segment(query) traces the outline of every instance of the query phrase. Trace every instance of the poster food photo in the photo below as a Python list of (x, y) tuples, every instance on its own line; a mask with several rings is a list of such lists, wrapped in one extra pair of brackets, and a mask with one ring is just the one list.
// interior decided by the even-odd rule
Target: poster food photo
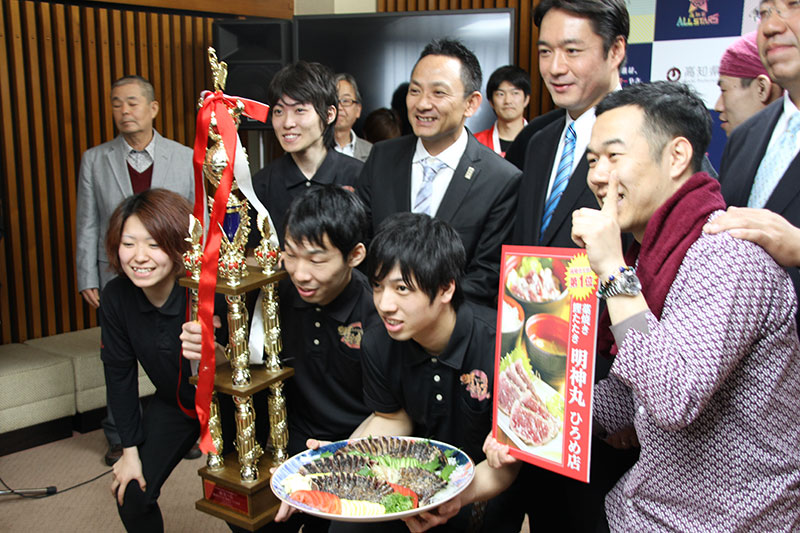
[(596, 339), (598, 278), (591, 269), (585, 251), (578, 249), (514, 246), (504, 246), (499, 294), (494, 393), (494, 419), (493, 436), (500, 442), (509, 445), (510, 453), (520, 459), (575, 479), (589, 482), (592, 400)]

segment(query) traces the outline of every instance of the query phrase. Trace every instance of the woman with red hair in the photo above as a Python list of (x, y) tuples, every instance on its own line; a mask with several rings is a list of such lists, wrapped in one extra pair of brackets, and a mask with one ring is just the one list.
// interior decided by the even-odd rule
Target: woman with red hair
[[(163, 532), (163, 520), (157, 501), (161, 487), (173, 469), (198, 440), (199, 426), (194, 414), (194, 388), (189, 382), (190, 370), (188, 361), (181, 356), (180, 338), (181, 326), (187, 319), (187, 292), (176, 283), (183, 270), (182, 255), (190, 245), (185, 241), (191, 207), (183, 197), (163, 189), (151, 189), (125, 199), (112, 214), (107, 234), (106, 248), (111, 268), (120, 274), (103, 289), (100, 310), (102, 333), (102, 356), (111, 409), (118, 427), (123, 447), (123, 455), (113, 468), (112, 494), (117, 498), (119, 514), (127, 531)], [(138, 363), (142, 365), (157, 391), (141, 413), (138, 400)]]

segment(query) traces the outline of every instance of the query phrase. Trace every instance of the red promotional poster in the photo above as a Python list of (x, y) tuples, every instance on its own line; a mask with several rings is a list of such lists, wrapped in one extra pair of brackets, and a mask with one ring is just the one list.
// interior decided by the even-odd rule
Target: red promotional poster
[(598, 277), (591, 269), (585, 252), (579, 249), (515, 246), (504, 246), (500, 284), (501, 300), (498, 311), (494, 397), (494, 439), (509, 446), (511, 455), (527, 462), (584, 482), (589, 482), (592, 403), (596, 341)]

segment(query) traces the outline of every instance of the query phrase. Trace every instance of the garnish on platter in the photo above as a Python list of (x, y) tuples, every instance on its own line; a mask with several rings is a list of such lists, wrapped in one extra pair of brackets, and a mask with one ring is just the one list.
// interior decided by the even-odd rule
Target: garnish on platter
[(468, 486), (474, 475), (474, 463), (465, 453), (447, 444), (432, 440), (409, 437), (367, 437), (348, 441), (335, 442), (315, 450), (307, 450), (293, 457), (281, 465), (272, 476), (271, 484), (273, 492), (283, 501), (307, 513), (333, 520), (366, 522), (392, 520), (414, 515), (435, 507), (454, 497)]

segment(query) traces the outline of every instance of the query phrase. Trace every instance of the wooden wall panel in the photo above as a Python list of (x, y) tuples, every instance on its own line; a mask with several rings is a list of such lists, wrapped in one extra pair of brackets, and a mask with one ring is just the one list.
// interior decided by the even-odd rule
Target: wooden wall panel
[(75, 273), (75, 216), (78, 167), (84, 150), (114, 138), (109, 96), (111, 81), (126, 74), (140, 74), (153, 82), (161, 109), (154, 126), (164, 135), (189, 146), (194, 142), (195, 104), (200, 91), (210, 86), (210, 71), (206, 59), (206, 49), (211, 43), (212, 15), (95, 4), (76, 5), (32, 0), (0, 0), (0, 81), (0, 170), (3, 174), (0, 190), (3, 237), (0, 243), (0, 344), (96, 326), (96, 313), (85, 304), (77, 292)]
[[(532, 20), (532, 11), (538, 0), (377, 0), (377, 12), (437, 11), (452, 10), (504, 8), (515, 8), (515, 44), (514, 63), (531, 74), (532, 90), (528, 114), (532, 118), (549, 111), (554, 108), (552, 101), (540, 78), (538, 70), (538, 55), (535, 50), (535, 46), (538, 39), (538, 31)], [(483, 77), (487, 78), (492, 72), (485, 72)]]

